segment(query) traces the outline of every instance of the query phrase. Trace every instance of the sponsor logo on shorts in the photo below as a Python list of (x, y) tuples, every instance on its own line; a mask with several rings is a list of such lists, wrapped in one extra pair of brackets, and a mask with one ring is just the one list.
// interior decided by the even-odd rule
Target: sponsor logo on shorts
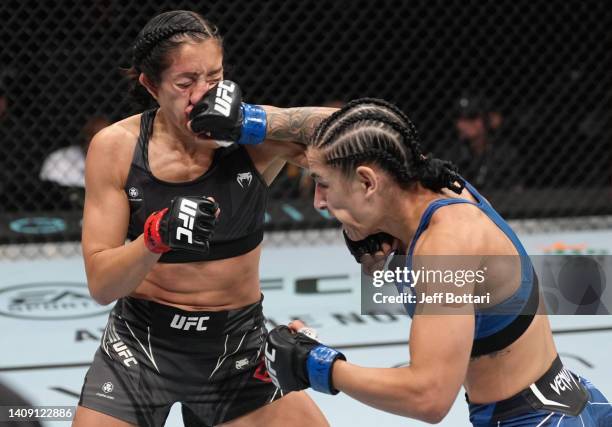
[(0, 315), (33, 320), (64, 320), (91, 317), (108, 313), (111, 308), (100, 306), (91, 298), (86, 283), (81, 283), (50, 282), (48, 283), (37, 283), (17, 285), (0, 290)]
[(203, 324), (210, 319), (210, 316), (191, 316), (189, 317), (175, 314), (171, 322), (170, 327), (177, 329), (183, 330), (187, 331), (194, 326), (197, 331), (204, 331), (208, 328)]
[(238, 173), (237, 176), (237, 181), (239, 185), (243, 188), (247, 188), (249, 187), (251, 182), (252, 182), (252, 173), (250, 172), (247, 172), (243, 173)]
[(551, 388), (557, 395), (561, 395), (562, 392), (575, 389), (573, 385), (579, 386), (578, 385), (571, 372), (565, 368), (562, 368), (560, 372), (554, 378), (552, 383), (549, 384)]
[(248, 358), (244, 358), (235, 362), (235, 367), (237, 370), (241, 370), (242, 369), (246, 366), (248, 365)]
[(108, 395), (114, 390), (114, 386), (111, 381), (106, 381), (101, 387), (101, 391), (102, 389), (103, 393), (97, 392), (95, 394), (96, 396), (112, 400), (114, 400), (114, 396)]
[(128, 348), (126, 344), (122, 341), (116, 341), (112, 346), (115, 351), (123, 360), (124, 365), (128, 367), (132, 365), (137, 365), (138, 363), (132, 353)]

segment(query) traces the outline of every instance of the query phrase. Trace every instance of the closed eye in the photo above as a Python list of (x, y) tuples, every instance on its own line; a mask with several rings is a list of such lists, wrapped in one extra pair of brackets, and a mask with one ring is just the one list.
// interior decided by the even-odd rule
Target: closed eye
[(208, 79), (207, 83), (211, 86), (213, 86), (220, 82), (222, 80), (221, 76), (218, 76), (210, 79)]

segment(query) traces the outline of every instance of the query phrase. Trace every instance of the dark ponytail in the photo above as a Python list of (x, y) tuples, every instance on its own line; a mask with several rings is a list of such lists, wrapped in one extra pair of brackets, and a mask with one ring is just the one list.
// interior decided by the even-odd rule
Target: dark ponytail
[(418, 179), (424, 187), (437, 192), (443, 188), (447, 188), (458, 194), (460, 194), (465, 186), (465, 182), (458, 172), (458, 168), (452, 162), (435, 158), (428, 157), (422, 162), (418, 171)]

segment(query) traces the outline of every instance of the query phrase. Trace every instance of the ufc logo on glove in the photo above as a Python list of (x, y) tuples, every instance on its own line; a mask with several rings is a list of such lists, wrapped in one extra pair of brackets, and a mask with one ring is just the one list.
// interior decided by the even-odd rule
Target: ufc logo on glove
[(231, 109), (231, 104), (233, 100), (233, 95), (235, 87), (235, 84), (230, 81), (223, 81), (218, 84), (215, 101), (214, 110), (222, 114), (226, 117), (229, 117)]
[(198, 206), (196, 202), (188, 199), (183, 198), (181, 202), (179, 210), (180, 210), (178, 217), (183, 223), (183, 227), (177, 227), (176, 232), (176, 239), (181, 241), (181, 236), (183, 235), (187, 236), (188, 243), (192, 244), (192, 231), (194, 226), (194, 222), (196, 214), (196, 210)]
[(209, 241), (213, 233), (216, 222), (216, 215), (219, 207), (212, 199), (201, 196), (173, 197), (169, 207), (152, 213), (146, 220), (143, 234), (147, 248), (155, 253), (164, 253), (175, 249), (194, 251), (205, 253), (209, 253)]
[(271, 364), (275, 362), (276, 349), (272, 349), (270, 352), (270, 347), (268, 343), (266, 343), (265, 348), (265, 362), (266, 368), (271, 379), (275, 386), (281, 388), (276, 375), (276, 371), (272, 368)]
[(265, 110), (260, 106), (246, 103), (242, 103), (242, 93), (239, 86), (230, 80), (223, 80), (205, 94), (201, 100), (195, 105), (189, 115), (191, 129), (194, 133), (203, 137), (213, 139), (223, 147), (235, 143), (252, 145), (262, 143), (265, 139), (267, 128), (267, 116)]

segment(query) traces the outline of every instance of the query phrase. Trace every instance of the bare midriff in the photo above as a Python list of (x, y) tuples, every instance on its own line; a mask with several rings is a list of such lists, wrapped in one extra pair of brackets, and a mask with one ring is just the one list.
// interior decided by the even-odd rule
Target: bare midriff
[(181, 309), (191, 311), (213, 311), (228, 310), (246, 306), (258, 302), (261, 296), (259, 281), (259, 263), (261, 251), (261, 245), (246, 254), (230, 258), (212, 261), (181, 263), (160, 263), (156, 264), (137, 288), (132, 292), (131, 296), (139, 298), (152, 300), (159, 303), (174, 306)]

